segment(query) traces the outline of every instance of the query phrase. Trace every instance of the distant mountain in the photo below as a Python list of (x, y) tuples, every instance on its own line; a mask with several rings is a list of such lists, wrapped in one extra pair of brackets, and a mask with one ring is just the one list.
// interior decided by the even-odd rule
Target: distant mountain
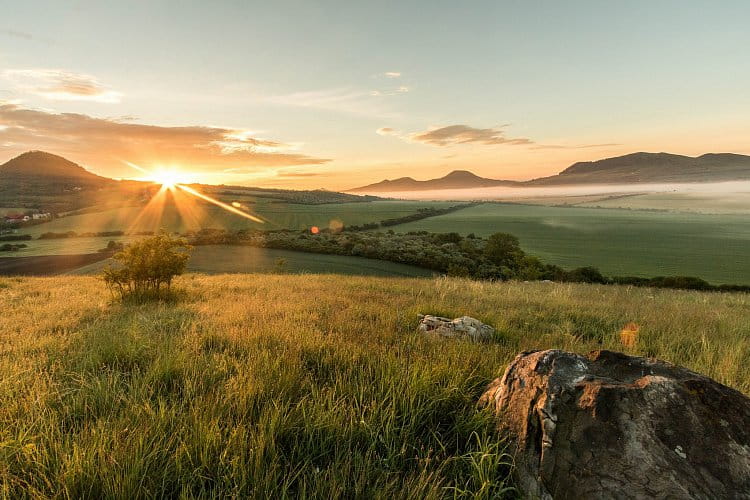
[(750, 180), (750, 156), (728, 153), (710, 153), (695, 157), (664, 153), (653, 153), (640, 152), (622, 156), (587, 162), (577, 162), (556, 175), (523, 182), (482, 178), (468, 171), (455, 171), (441, 178), (423, 181), (418, 181), (410, 177), (405, 177), (393, 180), (387, 180), (350, 190), (350, 192), (379, 192), (420, 191), (444, 189), (461, 189), (500, 186), (530, 187), (537, 186), (583, 184), (685, 183), (708, 182), (717, 182), (739, 180)]
[(0, 166), (0, 192), (22, 195), (59, 194), (67, 192), (97, 189), (110, 185), (116, 181), (95, 175), (82, 167), (62, 157), (41, 151), (30, 151), (14, 158)]
[(460, 189), (501, 186), (518, 185), (516, 181), (498, 180), (479, 177), (471, 172), (463, 170), (456, 170), (443, 177), (436, 179), (421, 181), (416, 180), (410, 177), (404, 177), (392, 180), (387, 180), (350, 190), (348, 192), (385, 192), (408, 191), (435, 190), (446, 189)]
[(596, 161), (575, 163), (557, 175), (533, 180), (523, 184), (526, 185), (606, 184), (657, 183), (681, 183), (714, 182), (741, 180), (750, 180), (750, 156), (727, 153), (711, 153), (696, 157), (692, 157), (666, 153), (653, 153), (640, 152)]

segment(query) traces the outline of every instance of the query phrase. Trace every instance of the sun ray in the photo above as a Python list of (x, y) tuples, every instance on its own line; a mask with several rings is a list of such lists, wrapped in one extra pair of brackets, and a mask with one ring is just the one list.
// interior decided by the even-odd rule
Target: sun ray
[(201, 224), (207, 217), (206, 211), (188, 197), (182, 195), (184, 193), (219, 207), (231, 213), (261, 224), (266, 222), (259, 217), (209, 196), (181, 182), (181, 176), (179, 172), (173, 169), (160, 169), (152, 171), (128, 161), (122, 160), (126, 165), (147, 175), (146, 179), (161, 185), (160, 189), (149, 201), (130, 225), (129, 232), (135, 230), (139, 224), (146, 222), (152, 231), (158, 229), (158, 224), (164, 216), (165, 208), (169, 200), (167, 195), (171, 194), (171, 200), (184, 226), (189, 229), (201, 229)]
[(190, 194), (215, 205), (234, 214), (241, 216), (258, 223), (264, 223), (265, 221), (258, 217), (243, 211), (200, 192), (186, 185), (179, 184), (175, 187), (185, 191)]

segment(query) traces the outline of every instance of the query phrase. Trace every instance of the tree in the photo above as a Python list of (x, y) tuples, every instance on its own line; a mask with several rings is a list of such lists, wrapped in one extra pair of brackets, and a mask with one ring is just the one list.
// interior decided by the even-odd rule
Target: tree
[(144, 238), (128, 245), (124, 249), (113, 256), (115, 263), (104, 269), (103, 276), (105, 283), (122, 297), (130, 296), (145, 297), (159, 297), (164, 290), (170, 291), (173, 279), (177, 276), (183, 274), (190, 256), (189, 252), (191, 248), (185, 239), (175, 237), (163, 232), (155, 236)]
[(488, 238), (484, 248), (485, 257), (491, 262), (498, 266), (505, 267), (513, 270), (517, 270), (519, 263), (519, 259), (524, 256), (524, 252), (521, 250), (518, 238), (513, 235), (505, 233), (494, 233)]

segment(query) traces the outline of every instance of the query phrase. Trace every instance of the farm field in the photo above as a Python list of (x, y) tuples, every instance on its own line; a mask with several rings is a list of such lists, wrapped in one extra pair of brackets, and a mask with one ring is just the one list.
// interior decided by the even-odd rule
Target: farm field
[(164, 206), (163, 212), (146, 210), (141, 207), (126, 207), (59, 218), (48, 223), (30, 227), (27, 232), (36, 236), (45, 232), (58, 232), (75, 231), (81, 233), (119, 230), (130, 231), (151, 231), (163, 228), (170, 231), (182, 232), (204, 228), (216, 228), (233, 230), (248, 229), (304, 229), (313, 226), (328, 227), (331, 221), (339, 221), (348, 225), (358, 225), (411, 214), (424, 207), (443, 207), (455, 204), (450, 202), (384, 201), (309, 205), (259, 201), (248, 205), (250, 213), (258, 215), (267, 222), (260, 224), (204, 202), (191, 203), (189, 209), (181, 214), (173, 203)]
[(737, 192), (717, 195), (716, 194), (681, 192), (636, 194), (631, 196), (613, 197), (608, 199), (590, 200), (576, 204), (583, 207), (624, 208), (637, 210), (642, 209), (664, 210), (680, 212), (688, 212), (710, 214), (750, 214), (750, 187), (748, 192), (742, 193)]
[(447, 214), (393, 227), (395, 231), (457, 232), (463, 234), (489, 235), (495, 232), (506, 232), (518, 236), (523, 249), (547, 262), (570, 268), (589, 265), (597, 267), (605, 274), (611, 275), (648, 277), (670, 275), (697, 276), (713, 283), (750, 284), (750, 226), (745, 215), (713, 215), (585, 208), (570, 208), (494, 203), (488, 203)]
[[(91, 277), (0, 278), (4, 310), (0, 320), (0, 464), (0, 496), (132, 498), (145, 492), (154, 497), (288, 497), (493, 498), (512, 483), (509, 450), (493, 416), (476, 408), (477, 397), (519, 351), (554, 347), (582, 353), (601, 348), (622, 349), (617, 334), (627, 321), (641, 324), (640, 340), (633, 353), (665, 358), (750, 394), (750, 374), (743, 363), (750, 355), (750, 296), (548, 283), (482, 283), (456, 279), (394, 279), (330, 276), (257, 275), (183, 276), (177, 283), (186, 293), (178, 303), (114, 304), (101, 281)], [(416, 333), (417, 313), (474, 316), (496, 327), (497, 335), (490, 343), (427, 340)]]
[[(232, 273), (268, 273), (279, 272), (297, 274), (301, 273), (320, 274), (335, 273), (345, 275), (427, 277), (434, 276), (432, 271), (414, 266), (358, 257), (317, 254), (293, 251), (242, 246), (216, 245), (194, 247), (188, 265), (188, 272), (195, 272), (211, 274)], [(107, 265), (109, 261), (100, 261), (72, 271), (68, 274), (97, 274)], [(283, 264), (278, 263), (279, 258), (284, 260)]]

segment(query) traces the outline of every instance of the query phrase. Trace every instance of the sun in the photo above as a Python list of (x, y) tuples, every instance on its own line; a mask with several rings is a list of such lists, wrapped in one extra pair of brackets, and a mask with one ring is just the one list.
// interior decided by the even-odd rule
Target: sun
[(171, 189), (180, 184), (186, 183), (185, 177), (179, 172), (175, 170), (160, 169), (155, 171), (151, 174), (150, 179), (156, 183), (161, 184), (164, 188)]

